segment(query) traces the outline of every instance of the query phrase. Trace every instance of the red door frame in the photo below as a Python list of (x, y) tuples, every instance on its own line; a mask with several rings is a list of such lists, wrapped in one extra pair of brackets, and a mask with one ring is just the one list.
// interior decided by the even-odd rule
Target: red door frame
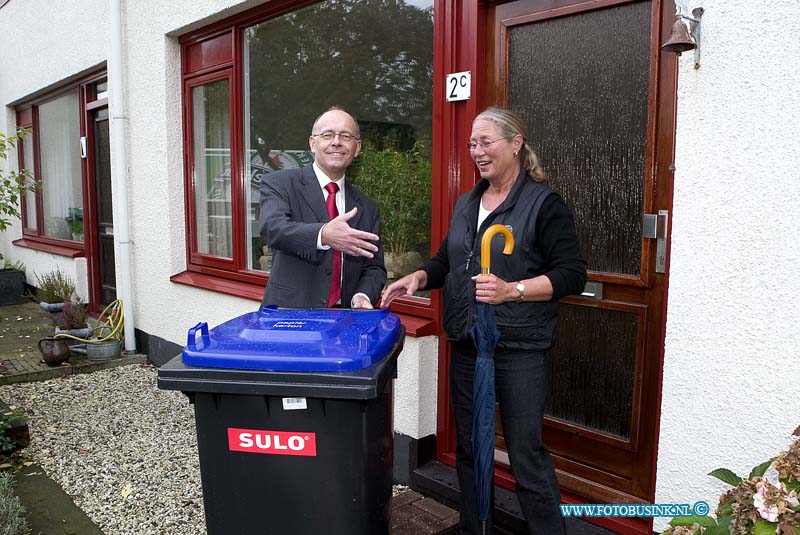
[(97, 241), (97, 229), (98, 219), (97, 206), (96, 147), (94, 114), (97, 110), (108, 106), (108, 98), (97, 99), (96, 88), (96, 83), (106, 78), (105, 71), (87, 80), (80, 88), (80, 99), (82, 115), (81, 121), (82, 135), (86, 140), (86, 157), (82, 159), (81, 163), (85, 179), (83, 192), (84, 200), (84, 247), (87, 264), (87, 269), (89, 297), (89, 312), (93, 314), (101, 313), (102, 290), (100, 280), (100, 270), (99, 245)]
[[(485, 83), (494, 83), (494, 73), (487, 70), (486, 61), (487, 33), (488, 10), (491, 6), (506, 2), (486, 0), (436, 0), (434, 80), (434, 165), (438, 163), (441, 179), (434, 182), (432, 243), (438, 245), (446, 234), (450, 217), (459, 194), (472, 188), (476, 179), (474, 167), (467, 151), (460, 148), (469, 137), (472, 119), (483, 109)], [(675, 100), (677, 85), (677, 59), (672, 54), (662, 56), (656, 73), (659, 89), (663, 94), (672, 93), (673, 98), (659, 98), (658, 102), (651, 102), (649, 113), (656, 114), (655, 127), (661, 133), (655, 150), (656, 172), (667, 175), (669, 179), (658, 181), (660, 198), (666, 199), (667, 209), (672, 210), (672, 172), (667, 169), (674, 158)], [(437, 332), (439, 336), (437, 435), (436, 458), (450, 466), (455, 466), (455, 449), (454, 428), (449, 397), (449, 347), (441, 327), (437, 321)], [(444, 82), (446, 73), (471, 71), (471, 98), (466, 101), (445, 103)], [(597, 519), (596, 523), (621, 534), (650, 534), (652, 522), (644, 519)], [(653, 0), (654, 5), (660, 6), (661, 14), (653, 24), (652, 29), (662, 43), (667, 38), (674, 16), (674, 0)], [(649, 379), (658, 383), (656, 422), (660, 420), (661, 375), (664, 349), (663, 342), (666, 323), (666, 295), (667, 285), (665, 281), (662, 323), (658, 335), (661, 341), (657, 376)], [(513, 477), (506, 470), (496, 470), (495, 479), (497, 484), (514, 489)], [(568, 503), (579, 503), (587, 501), (579, 496), (564, 493), (561, 498)], [(655, 477), (657, 451), (653, 451), (652, 471)], [(653, 431), (655, 448), (658, 443), (658, 426)], [(434, 293), (437, 311), (441, 306), (438, 293)], [(669, 253), (667, 253), (667, 274), (669, 266)], [(651, 501), (655, 491), (654, 487), (651, 491)]]

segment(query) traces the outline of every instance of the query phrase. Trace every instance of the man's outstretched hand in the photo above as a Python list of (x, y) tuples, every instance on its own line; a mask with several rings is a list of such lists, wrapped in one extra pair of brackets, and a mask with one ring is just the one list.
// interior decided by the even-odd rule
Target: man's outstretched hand
[(323, 226), (321, 236), (321, 243), (351, 256), (363, 256), (369, 258), (374, 258), (374, 253), (378, 251), (378, 246), (371, 242), (378, 242), (379, 236), (375, 234), (351, 228), (348, 221), (356, 215), (358, 209), (354, 208), (348, 212), (341, 214)]

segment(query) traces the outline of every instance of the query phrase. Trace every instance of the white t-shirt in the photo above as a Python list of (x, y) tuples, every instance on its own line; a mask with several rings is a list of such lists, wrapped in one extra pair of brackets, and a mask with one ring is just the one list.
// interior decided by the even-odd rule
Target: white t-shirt
[(484, 208), (482, 201), (479, 204), (479, 209), (476, 229), (480, 229), (481, 225), (492, 211)]

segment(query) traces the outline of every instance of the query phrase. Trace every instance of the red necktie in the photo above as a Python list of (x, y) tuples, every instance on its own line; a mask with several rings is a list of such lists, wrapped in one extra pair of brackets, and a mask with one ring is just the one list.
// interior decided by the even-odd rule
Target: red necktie
[[(341, 252), (334, 250), (331, 279), (331, 285), (328, 302), (329, 307), (335, 306), (341, 297), (341, 275), (342, 257)], [(328, 215), (331, 220), (338, 217), (339, 213), (336, 204), (336, 194), (339, 189), (338, 185), (333, 182), (329, 182), (325, 187), (329, 194), (326, 200)]]

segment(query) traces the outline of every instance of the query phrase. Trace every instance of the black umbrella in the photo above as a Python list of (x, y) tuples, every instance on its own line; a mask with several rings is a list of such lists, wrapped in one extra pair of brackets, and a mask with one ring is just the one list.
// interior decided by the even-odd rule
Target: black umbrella
[[(477, 353), (474, 375), (473, 398), (473, 422), (472, 445), (474, 464), (474, 482), (478, 508), (478, 512), (483, 534), (487, 530), (491, 507), (494, 462), (495, 426), (494, 351), (501, 335), (497, 329), (494, 306), (486, 303), (477, 303), (477, 318), (471, 332)], [(490, 274), (490, 263), (491, 241), (496, 234), (502, 234), (505, 239), (503, 254), (510, 255), (515, 245), (513, 235), (504, 225), (496, 224), (491, 226), (484, 232), (481, 242), (481, 262), (482, 274)]]

